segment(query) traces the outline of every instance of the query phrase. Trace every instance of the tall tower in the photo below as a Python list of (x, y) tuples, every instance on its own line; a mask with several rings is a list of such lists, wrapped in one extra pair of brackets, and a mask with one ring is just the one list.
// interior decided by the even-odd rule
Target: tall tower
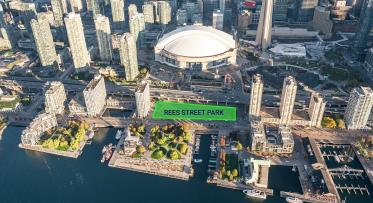
[(261, 10), (258, 26), (256, 36), (256, 43), (260, 46), (263, 51), (267, 49), (271, 43), (272, 20), (273, 1), (274, 0), (263, 0)]
[(365, 128), (368, 119), (372, 108), (373, 102), (373, 92), (371, 88), (369, 87), (357, 87), (359, 88), (355, 88), (351, 91), (350, 95), (344, 116), (344, 119), (348, 129), (360, 129)]
[(90, 7), (91, 8), (89, 8), (92, 13), (93, 17), (95, 18), (97, 15), (102, 13), (101, 10), (100, 0), (86, 0), (89, 1)]
[(157, 1), (157, 4), (158, 12), (160, 20), (160, 24), (165, 25), (167, 25), (171, 20), (171, 7), (169, 3), (170, 2), (164, 1)]
[(326, 102), (322, 96), (319, 93), (313, 92), (311, 95), (309, 106), (308, 113), (310, 120), (310, 126), (315, 127), (321, 127), (321, 121), (322, 121), (325, 108)]
[(372, 26), (373, 17), (373, 0), (364, 0), (361, 11), (360, 15), (359, 24), (359, 28), (355, 36), (355, 49), (360, 55), (363, 50), (363, 49), (367, 47), (368, 37), (369, 39), (369, 33)]
[(147, 25), (150, 24), (154, 24), (155, 21), (154, 16), (154, 4), (151, 2), (144, 2), (144, 5), (141, 7), (143, 8), (144, 20)]
[(125, 15), (124, 0), (110, 0), (112, 14), (113, 24), (115, 28), (122, 29), (124, 28), (125, 20)]
[(83, 10), (83, 5), (82, 0), (68, 0), (69, 2), (70, 7), (71, 11), (71, 12), (78, 13), (82, 12)]
[(261, 75), (259, 74), (255, 74), (252, 78), (251, 86), (251, 90), (249, 112), (249, 117), (250, 119), (257, 118), (260, 116), (261, 103), (262, 99), (263, 89), (263, 79)]
[(81, 14), (69, 13), (65, 18), (65, 22), (68, 39), (73, 61), (74, 66), (76, 71), (79, 71), (80, 68), (83, 68), (89, 66), (90, 60), (90, 56), (88, 51), (87, 48), (84, 34), (82, 21), (80, 15)]
[(296, 79), (291, 76), (289, 76), (284, 79), (281, 97), (280, 108), (279, 110), (280, 114), (280, 125), (287, 125), (291, 121), (293, 110), (296, 95), (297, 89), (297, 84)]
[(149, 115), (151, 101), (150, 94), (150, 86), (148, 82), (146, 81), (141, 81), (136, 90), (135, 91), (136, 108), (137, 112), (137, 116), (140, 118), (144, 118)]
[(137, 13), (130, 17), (129, 22), (129, 28), (131, 35), (132, 33), (136, 40), (136, 42), (137, 42), (141, 41), (139, 40), (138, 39), (141, 31), (145, 30), (145, 24), (144, 15), (141, 13)]
[(213, 12), (213, 16), (212, 27), (219, 30), (223, 30), (224, 14), (220, 10), (216, 10)]
[(65, 91), (64, 86), (61, 82), (57, 81), (52, 81), (54, 82), (50, 82), (46, 83), (47, 89), (45, 93), (45, 111), (48, 113), (58, 114), (62, 114), (64, 111), (65, 107), (66, 95)]
[(64, 25), (63, 22), (63, 15), (68, 13), (68, 9), (66, 0), (51, 0), (51, 4), (55, 21), (57, 27), (60, 27)]
[(135, 80), (136, 76), (139, 74), (138, 67), (137, 55), (136, 42), (135, 38), (132, 34), (128, 33), (125, 33), (121, 36), (120, 41), (120, 49), (119, 47), (121, 65), (124, 66), (126, 78), (126, 80), (131, 80), (129, 81)]
[(111, 34), (110, 23), (108, 18), (100, 14), (98, 14), (94, 20), (95, 24), (96, 33), (99, 51), (100, 59), (106, 61), (111, 61), (112, 59), (112, 49)]
[(129, 19), (133, 16), (137, 14), (138, 13), (137, 8), (138, 7), (134, 4), (130, 4), (128, 7), (128, 13)]
[(53, 39), (53, 38), (49, 24), (48, 20), (42, 19), (32, 19), (30, 23), (31, 23), (31, 26), (33, 33), (36, 45), (37, 50), (42, 66), (47, 66), (52, 65), (56, 62), (57, 58), (57, 54), (55, 49), (55, 45)]

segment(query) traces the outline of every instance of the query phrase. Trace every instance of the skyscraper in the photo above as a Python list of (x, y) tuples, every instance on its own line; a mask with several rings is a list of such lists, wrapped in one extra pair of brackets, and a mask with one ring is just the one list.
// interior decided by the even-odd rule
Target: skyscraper
[(288, 4), (288, 0), (272, 0), (274, 1), (273, 4), (273, 21), (287, 21), (287, 16)]
[(80, 15), (81, 14), (69, 13), (65, 18), (65, 23), (68, 39), (74, 66), (76, 71), (79, 71), (80, 68), (83, 68), (89, 66), (90, 62), (90, 56), (88, 51), (87, 48), (84, 34), (82, 21)]
[(135, 38), (132, 34), (128, 33), (124, 33), (121, 37), (120, 42), (120, 50), (119, 48), (121, 65), (124, 66), (126, 78), (126, 80), (131, 80), (129, 81), (135, 80), (136, 76), (139, 74), (138, 67), (137, 55), (136, 42)]
[(318, 4), (318, 0), (299, 0), (298, 3), (297, 20), (301, 22), (307, 22), (312, 21), (314, 13), (315, 8)]
[(96, 33), (99, 51), (100, 59), (106, 61), (111, 61), (112, 57), (112, 49), (111, 34), (110, 23), (108, 18), (100, 14), (98, 14), (94, 20), (95, 24)]
[(110, 0), (111, 8), (113, 23), (114, 28), (121, 29), (125, 28), (124, 27), (125, 21), (125, 13), (124, 4), (124, 0)]
[(47, 89), (45, 93), (45, 113), (62, 114), (64, 111), (65, 107), (66, 95), (65, 91), (64, 86), (61, 82), (57, 81), (52, 81), (54, 82), (47, 82), (46, 87), (47, 85)]
[(101, 114), (106, 104), (106, 94), (107, 96), (104, 78), (100, 74), (96, 74), (92, 80), (91, 80), (83, 91), (83, 94), (86, 108), (88, 116), (97, 116)]
[(138, 7), (134, 4), (130, 4), (128, 7), (128, 13), (129, 19), (133, 16), (137, 14), (138, 13), (137, 8)]
[(56, 62), (57, 58), (57, 54), (55, 49), (55, 45), (53, 39), (53, 38), (48, 21), (44, 19), (32, 19), (31, 21), (31, 25), (36, 45), (37, 50), (42, 67), (43, 66), (47, 66), (52, 65)]
[(149, 114), (151, 102), (150, 93), (150, 86), (148, 82), (146, 81), (141, 81), (136, 90), (135, 89), (135, 94), (136, 106), (137, 114), (138, 118), (145, 118)]
[(272, 20), (272, 18), (273, 0), (263, 0), (261, 10), (258, 27), (257, 30), (256, 39), (256, 43), (260, 46), (263, 51), (267, 49), (271, 43)]
[(171, 20), (171, 8), (170, 4), (166, 1), (157, 1), (157, 5), (159, 17), (159, 23), (163, 25), (167, 25)]
[(83, 11), (83, 5), (82, 0), (69, 0), (69, 4), (70, 6), (71, 12), (77, 13), (81, 13), (79, 12)]
[(213, 13), (214, 10), (219, 9), (219, 0), (203, 0), (203, 18), (204, 22), (209, 22), (207, 23), (211, 25), (212, 21), (212, 17)]
[(66, 0), (51, 0), (51, 4), (55, 21), (57, 27), (60, 27), (64, 25), (63, 22), (63, 15), (68, 13), (68, 9)]
[(373, 102), (373, 90), (369, 87), (357, 87), (359, 88), (355, 88), (351, 91), (350, 95), (344, 116), (344, 119), (348, 129), (360, 129), (365, 128), (372, 108)]
[(364, 0), (361, 11), (360, 15), (359, 24), (359, 28), (355, 36), (355, 50), (361, 54), (362, 50), (367, 47), (368, 40), (369, 36), (369, 33), (372, 27), (373, 15), (373, 0)]
[(296, 95), (297, 89), (297, 84), (296, 79), (291, 76), (289, 76), (284, 79), (281, 97), (280, 107), (279, 111), (280, 115), (280, 125), (287, 125), (291, 121), (293, 110)]
[(220, 10), (216, 10), (213, 12), (213, 16), (212, 27), (219, 30), (223, 30), (224, 15)]
[(145, 31), (145, 24), (144, 15), (141, 13), (137, 13), (130, 17), (129, 22), (129, 28), (130, 32), (135, 38), (137, 43), (139, 43), (139, 36), (144, 29)]
[(93, 17), (97, 16), (98, 14), (102, 14), (101, 9), (101, 4), (100, 6), (101, 1), (100, 3), (101, 0), (88, 0), (86, 1), (90, 3), (89, 4), (90, 8), (89, 9), (92, 13)]
[(226, 1), (225, 3), (226, 0), (219, 0), (219, 9), (224, 15), (225, 9), (225, 5)]
[(27, 3), (19, 1), (10, 1), (9, 4), (10, 9), (15, 10), (17, 11), (22, 22), (26, 29), (31, 33), (32, 32), (31, 23), (30, 25), (31, 20), (35, 18), (37, 13), (35, 4), (33, 3)]
[(251, 87), (251, 91), (249, 109), (249, 117), (250, 119), (257, 118), (260, 116), (261, 103), (262, 99), (263, 89), (263, 79), (261, 75), (259, 74), (257, 74), (252, 77)]
[(145, 24), (154, 24), (155, 21), (154, 16), (154, 4), (151, 2), (145, 2), (143, 6), (142, 5), (143, 11)]
[(5, 25), (4, 15), (4, 11), (2, 6), (0, 3), (0, 28), (4, 27)]
[(325, 108), (326, 102), (322, 96), (319, 93), (313, 92), (311, 96), (309, 106), (308, 113), (310, 120), (310, 126), (315, 127), (321, 127), (321, 121), (322, 121)]
[(187, 15), (187, 11), (184, 9), (178, 9), (176, 15), (177, 26), (178, 25), (182, 25), (186, 24), (188, 19)]

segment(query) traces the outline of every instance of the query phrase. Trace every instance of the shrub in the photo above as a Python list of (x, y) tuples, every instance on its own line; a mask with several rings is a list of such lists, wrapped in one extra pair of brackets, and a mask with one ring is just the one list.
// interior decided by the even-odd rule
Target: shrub
[(336, 121), (331, 117), (324, 117), (321, 124), (322, 124), (322, 127), (327, 128), (335, 128), (336, 126)]
[(178, 150), (180, 153), (185, 155), (186, 153), (187, 155), (188, 149), (188, 145), (186, 144), (179, 144), (178, 146)]
[(175, 150), (169, 150), (168, 154), (168, 158), (172, 160), (176, 160), (180, 158), (180, 154)]
[(232, 171), (232, 175), (233, 177), (237, 177), (238, 175), (238, 170), (237, 169), (233, 169)]
[(140, 154), (146, 153), (145, 152), (146, 150), (144, 146), (141, 145), (136, 147), (136, 152)]
[(155, 159), (160, 159), (165, 155), (163, 151), (160, 149), (158, 149), (154, 151), (151, 155), (152, 158)]

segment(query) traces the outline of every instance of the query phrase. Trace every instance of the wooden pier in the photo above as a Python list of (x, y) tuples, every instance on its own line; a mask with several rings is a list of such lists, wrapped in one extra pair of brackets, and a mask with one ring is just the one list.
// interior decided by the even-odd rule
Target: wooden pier
[(370, 195), (369, 191), (366, 185), (362, 186), (358, 185), (356, 186), (355, 187), (352, 183), (351, 186), (349, 186), (346, 184), (343, 185), (345, 186), (337, 185), (336, 187), (338, 191), (339, 189), (342, 193), (347, 190), (348, 194), (351, 194), (351, 190), (352, 192), (353, 190), (354, 194), (358, 194), (359, 191), (363, 196), (366, 192), (367, 195)]

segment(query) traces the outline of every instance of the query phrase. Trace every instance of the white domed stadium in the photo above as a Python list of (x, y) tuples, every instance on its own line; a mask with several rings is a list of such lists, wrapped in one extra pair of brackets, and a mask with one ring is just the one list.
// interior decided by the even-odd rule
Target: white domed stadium
[(211, 68), (215, 68), (236, 63), (236, 45), (233, 36), (221, 31), (210, 27), (192, 25), (190, 26), (184, 26), (164, 35), (158, 42), (154, 49), (155, 53), (155, 60), (173, 67), (184, 68), (188, 68), (196, 70), (205, 70)]

